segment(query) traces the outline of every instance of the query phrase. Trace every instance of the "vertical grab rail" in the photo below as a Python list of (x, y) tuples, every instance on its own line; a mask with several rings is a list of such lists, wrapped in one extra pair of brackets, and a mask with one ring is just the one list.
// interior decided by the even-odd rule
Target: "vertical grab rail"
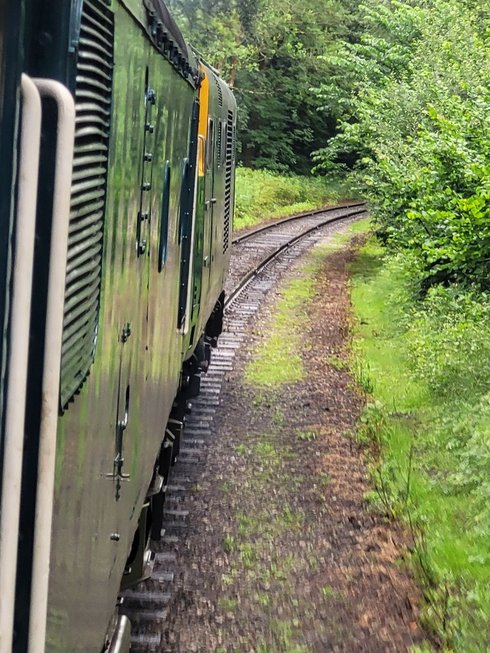
[(8, 359), (4, 454), (0, 520), (0, 653), (11, 653), (12, 648), (18, 540), (23, 454), (29, 338), (32, 289), (32, 281), (41, 127), (41, 100), (34, 82), (26, 74), (21, 75), (22, 114), (18, 179), (17, 210), (15, 228), (15, 247), (12, 280), (12, 294), (10, 332), (10, 348)]
[(55, 473), (56, 439), (59, 402), (59, 394), (64, 298), (67, 257), (67, 250), (75, 128), (75, 106), (73, 97), (67, 88), (57, 81), (37, 78), (35, 83), (42, 98), (48, 98), (56, 102), (58, 114), (51, 241), (50, 249), (45, 347), (43, 368), (42, 391), (43, 402), (40, 424), (40, 433), (33, 558), (28, 647), (28, 653), (43, 653), (45, 649), (53, 503)]

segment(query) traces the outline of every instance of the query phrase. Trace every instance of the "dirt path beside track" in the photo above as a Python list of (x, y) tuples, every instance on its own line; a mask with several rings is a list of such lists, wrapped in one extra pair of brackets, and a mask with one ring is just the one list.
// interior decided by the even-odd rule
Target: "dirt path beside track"
[[(317, 275), (314, 301), (310, 302), (301, 355), (306, 373), (306, 380), (276, 389), (258, 391), (243, 382), (243, 369), (267, 335), (268, 316), (274, 311), (274, 296), (239, 357), (240, 362), (230, 374), (217, 419), (218, 427), (202, 476), (193, 493), (189, 530), (180, 558), (181, 573), (175, 598), (169, 608), (170, 620), (165, 626), (163, 651), (175, 653), (260, 653), (401, 652), (426, 639), (417, 622), (419, 596), (401, 561), (408, 540), (401, 530), (374, 513), (363, 499), (370, 489), (362, 451), (351, 437), (365, 402), (345, 364), (349, 343), (350, 306), (348, 288), (348, 265), (355, 254), (354, 244), (328, 256)], [(289, 273), (293, 276), (302, 275), (300, 266)]]

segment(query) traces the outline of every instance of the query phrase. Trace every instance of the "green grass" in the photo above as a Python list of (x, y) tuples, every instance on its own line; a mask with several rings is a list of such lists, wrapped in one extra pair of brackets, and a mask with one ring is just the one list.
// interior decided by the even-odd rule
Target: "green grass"
[(362, 235), (369, 233), (372, 227), (372, 223), (369, 217), (365, 217), (357, 220), (351, 223), (348, 228), (343, 231), (339, 232), (334, 236), (332, 245), (330, 246), (330, 250), (337, 250), (351, 242), (353, 236)]
[(334, 600), (340, 597), (341, 596), (339, 592), (329, 585), (325, 585), (322, 589), (322, 593), (323, 597), (327, 600)]
[[(336, 234), (331, 244), (316, 248), (300, 270), (298, 277), (288, 282), (280, 292), (280, 297), (275, 308), (273, 317), (267, 327), (267, 333), (271, 334), (256, 352), (253, 359), (247, 366), (245, 372), (246, 381), (258, 391), (257, 402), (271, 401), (269, 397), (260, 395), (260, 388), (273, 389), (300, 381), (304, 378), (304, 369), (300, 353), (304, 345), (302, 335), (303, 330), (308, 322), (307, 307), (314, 297), (315, 277), (324, 261), (326, 255), (339, 249), (347, 243), (354, 235), (366, 233), (370, 228), (370, 220), (364, 219), (353, 223), (344, 232)], [(280, 415), (275, 415), (279, 426)]]
[(270, 335), (256, 352), (252, 361), (247, 365), (245, 373), (246, 381), (257, 388), (275, 388), (300, 381), (304, 378), (304, 369), (300, 353), (302, 346), (301, 332), (307, 322), (306, 305), (312, 299), (314, 292), (314, 275), (319, 265), (319, 258), (314, 258), (309, 260), (301, 272), (300, 276), (290, 281), (282, 291), (267, 331)]
[(304, 442), (311, 442), (317, 439), (317, 434), (315, 431), (309, 430), (299, 430), (296, 435), (298, 440)]
[(294, 619), (290, 621), (276, 619), (271, 622), (270, 631), (270, 635), (274, 644), (265, 643), (259, 643), (256, 650), (256, 653), (286, 653), (310, 653), (311, 649), (307, 646), (298, 644), (294, 642), (299, 626), (299, 621)]
[(237, 599), (233, 598), (225, 597), (221, 597), (218, 602), (219, 607), (225, 612), (233, 612), (237, 610), (238, 604)]
[(322, 178), (316, 177), (283, 176), (264, 170), (253, 170), (245, 168), (238, 168), (236, 180), (236, 209), (234, 223), (234, 230), (236, 231), (259, 224), (265, 220), (278, 218), (336, 203), (343, 197), (349, 195), (347, 189), (338, 184), (327, 182)]
[(425, 625), (436, 633), (446, 650), (461, 653), (485, 653), (490, 651), (490, 398), (490, 354), (487, 347), (490, 337), (490, 325), (480, 317), (487, 310), (461, 291), (437, 290), (420, 305), (411, 298), (409, 264), (394, 259), (384, 260), (384, 250), (372, 239), (362, 250), (352, 269), (352, 299), (356, 318), (354, 348), (356, 376), (372, 398), (363, 416), (359, 437), (377, 444), (372, 450), (372, 476), (377, 489), (370, 497), (382, 508), (406, 520), (414, 538), (413, 564), (423, 586), (428, 603), (424, 613)]

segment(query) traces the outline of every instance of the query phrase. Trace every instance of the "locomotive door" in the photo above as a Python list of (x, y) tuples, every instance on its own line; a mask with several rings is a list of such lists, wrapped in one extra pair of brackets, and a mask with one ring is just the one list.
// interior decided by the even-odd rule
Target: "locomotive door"
[(206, 154), (206, 172), (205, 215), (205, 253), (204, 264), (208, 269), (208, 278), (211, 274), (211, 269), (214, 258), (213, 250), (214, 216), (214, 207), (216, 203), (215, 190), (215, 125), (213, 119), (209, 119), (208, 126), (208, 132)]
[(199, 102), (195, 101), (193, 105), (190, 127), (189, 149), (188, 156), (183, 162), (179, 219), (179, 241), (181, 249), (179, 292), (179, 302), (177, 327), (187, 334), (189, 328), (190, 314), (192, 309), (191, 302), (194, 285), (191, 281), (193, 274), (193, 258), (195, 253), (193, 249), (193, 240), (195, 221), (195, 201), (198, 143)]
[[(117, 331), (113, 332), (117, 340), (117, 351), (118, 367), (114, 413), (114, 434), (112, 468), (107, 468), (106, 477), (113, 481), (115, 502), (126, 501), (124, 482), (130, 480), (132, 437), (134, 432), (135, 414), (135, 407), (131, 397), (131, 388), (142, 387), (144, 378), (137, 363), (133, 364), (133, 356), (137, 357), (139, 353), (135, 339), (131, 337), (133, 329), (144, 343), (148, 343), (148, 335), (150, 284), (150, 242), (152, 213), (153, 165), (155, 142), (155, 121), (157, 94), (151, 83), (149, 68), (145, 68), (144, 85), (141, 89), (141, 104), (139, 108), (140, 127), (139, 136), (140, 157), (138, 185), (133, 193), (138, 202), (136, 214), (133, 219), (135, 241), (129, 240), (126, 246), (126, 259), (129, 263), (120, 263), (121, 267), (114, 293), (119, 299), (118, 304)], [(135, 279), (139, 289), (136, 300), (131, 285)]]

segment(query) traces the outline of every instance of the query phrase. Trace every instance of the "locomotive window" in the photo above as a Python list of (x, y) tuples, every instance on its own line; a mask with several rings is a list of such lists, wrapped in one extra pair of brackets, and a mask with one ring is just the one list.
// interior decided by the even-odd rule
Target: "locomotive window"
[(199, 176), (204, 176), (206, 168), (205, 155), (205, 146), (206, 140), (203, 135), (199, 135), (198, 139), (198, 172)]
[(171, 173), (170, 162), (166, 160), (163, 175), (163, 187), (162, 204), (160, 226), (159, 251), (158, 258), (158, 270), (161, 272), (165, 263), (167, 258), (168, 242), (168, 225), (169, 217), (170, 195), (170, 189)]

